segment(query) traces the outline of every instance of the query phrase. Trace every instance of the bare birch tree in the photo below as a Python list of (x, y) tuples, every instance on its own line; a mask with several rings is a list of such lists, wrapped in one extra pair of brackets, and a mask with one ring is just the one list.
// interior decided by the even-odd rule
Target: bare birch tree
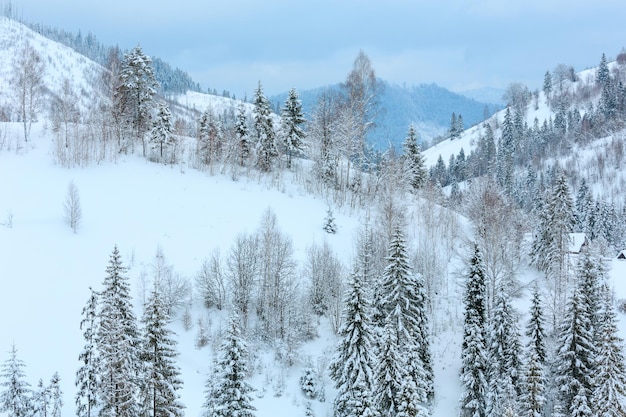
[(11, 84), (18, 101), (19, 112), (19, 116), (23, 125), (25, 142), (28, 142), (32, 125), (37, 118), (37, 114), (41, 108), (44, 89), (44, 79), (45, 65), (39, 53), (27, 43), (26, 46), (20, 50), (13, 63), (13, 75)]

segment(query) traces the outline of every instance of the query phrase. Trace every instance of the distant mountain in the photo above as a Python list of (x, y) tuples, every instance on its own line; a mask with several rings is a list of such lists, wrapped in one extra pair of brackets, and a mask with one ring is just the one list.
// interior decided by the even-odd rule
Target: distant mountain
[(505, 107), (506, 103), (502, 98), (504, 94), (505, 90), (497, 88), (491, 87), (484, 87), (482, 88), (460, 91), (458, 93), (464, 96), (475, 100), (480, 102), (493, 103)]
[[(435, 137), (445, 135), (450, 126), (451, 117), (453, 113), (462, 115), (465, 127), (475, 125), (502, 108), (502, 105), (481, 102), (450, 91), (435, 84), (423, 84), (411, 87), (404, 87), (381, 80), (382, 93), (379, 99), (380, 112), (376, 121), (377, 126), (370, 136), (370, 140), (375, 149), (382, 150), (387, 149), (390, 145), (398, 149), (403, 142), (410, 123), (415, 125), (422, 141), (429, 144)], [(305, 114), (309, 115), (314, 108), (319, 94), (324, 88), (298, 91)], [(280, 108), (287, 96), (287, 92), (270, 98), (276, 109)], [(340, 89), (339, 83), (325, 88)]]

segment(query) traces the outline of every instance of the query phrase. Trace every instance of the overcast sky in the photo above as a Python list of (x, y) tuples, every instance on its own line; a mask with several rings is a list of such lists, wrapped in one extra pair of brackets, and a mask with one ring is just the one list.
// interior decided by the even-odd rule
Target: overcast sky
[(240, 98), (246, 92), (249, 97), (260, 79), (267, 95), (286, 91), (292, 87), (302, 90), (344, 81), (360, 48), (370, 57), (378, 76), (391, 82), (409, 85), (433, 82), (456, 91), (486, 87), (505, 88), (511, 81), (523, 82), (532, 89), (541, 87), (545, 71), (561, 63), (573, 66), (578, 71), (598, 64), (602, 53), (613, 59), (626, 44), (626, 2), (622, 0), (598, 0), (591, 2), (564, 0), (383, 0), (370, 1), (318, 0), (305, 2), (297, 0), (91, 0), (14, 0), (13, 5), (24, 19), (72, 31), (93, 32), (104, 44), (117, 44), (125, 50), (140, 44), (148, 55), (157, 56), (186, 71), (203, 86), (233, 92)]

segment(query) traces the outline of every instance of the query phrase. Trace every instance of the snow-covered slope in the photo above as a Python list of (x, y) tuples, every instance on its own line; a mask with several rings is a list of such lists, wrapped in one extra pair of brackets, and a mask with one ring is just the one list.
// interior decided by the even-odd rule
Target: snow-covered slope
[(43, 59), (45, 69), (44, 82), (47, 89), (54, 95), (59, 95), (65, 78), (70, 80), (72, 88), (77, 94), (80, 108), (89, 108), (95, 99), (94, 94), (97, 90), (94, 88), (102, 71), (102, 67), (71, 49), (42, 36), (16, 21), (0, 16), (0, 106), (8, 106), (15, 101), (11, 83), (15, 58), (27, 43), (36, 50)]
[[(4, 361), (12, 343), (16, 343), (20, 359), (25, 360), (28, 381), (34, 386), (40, 377), (47, 381), (56, 370), (60, 373), (65, 399), (64, 415), (73, 415), (74, 377), (78, 365), (77, 357), (83, 345), (79, 324), (81, 310), (89, 295), (89, 287), (100, 288), (111, 251), (116, 244), (129, 271), (133, 289), (137, 290), (140, 275), (148, 271), (159, 246), (176, 272), (193, 281), (203, 262), (218, 247), (225, 256), (239, 233), (254, 233), (259, 227), (263, 213), (269, 208), (276, 214), (279, 229), (293, 239), (294, 257), (299, 260), (304, 258), (307, 247), (327, 241), (346, 265), (350, 262), (358, 219), (335, 211), (338, 233), (330, 236), (322, 228), (328, 205), (324, 201), (304, 194), (296, 187), (287, 186), (283, 191), (271, 189), (263, 182), (235, 181), (226, 176), (211, 176), (195, 170), (181, 171), (177, 168), (147, 162), (142, 158), (130, 156), (113, 163), (107, 163), (82, 169), (70, 170), (53, 165), (49, 152), (51, 138), (44, 133), (41, 124), (34, 127), (32, 144), (19, 155), (4, 150), (0, 154), (0, 208), (0, 224), (12, 223), (11, 227), (0, 226), (0, 362)], [(181, 366), (186, 387), (182, 398), (191, 416), (198, 416), (204, 397), (204, 384), (211, 360), (210, 350), (195, 350), (196, 322), (205, 311), (200, 304), (192, 313), (194, 328), (187, 334), (178, 322), (175, 327), (180, 336)], [(72, 179), (78, 188), (82, 206), (82, 223), (76, 235), (64, 223), (64, 202), (68, 185)], [(19, 135), (19, 125), (1, 125), (11, 135)], [(322, 349), (332, 345), (329, 334), (323, 334)], [(275, 367), (264, 358), (261, 366)], [(136, 293), (135, 305), (139, 306), (140, 294)], [(288, 407), (291, 399), (283, 398)]]

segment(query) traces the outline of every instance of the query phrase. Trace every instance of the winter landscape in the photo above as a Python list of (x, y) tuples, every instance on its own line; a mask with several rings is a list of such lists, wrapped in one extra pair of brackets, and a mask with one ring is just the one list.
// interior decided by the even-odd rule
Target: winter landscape
[[(541, 74), (543, 88), (534, 90), (513, 81), (504, 92), (506, 107), (467, 127), (459, 110), (451, 107), (448, 127), (419, 117), (405, 125), (405, 136), (377, 143), (380, 83), (367, 53), (361, 50), (337, 88), (318, 89), (311, 110), (304, 113), (297, 88), (288, 92), (277, 110), (264, 94), (262, 80), (249, 80), (256, 90), (247, 101), (201, 91), (185, 72), (153, 59), (139, 46), (125, 51), (57, 32), (2, 16), (0, 30), (0, 414), (12, 417), (214, 416), (219, 417), (365, 417), (626, 416), (626, 373), (623, 338), (626, 334), (626, 148), (626, 51), (598, 51), (598, 62), (581, 71), (562, 64)], [(406, 123), (405, 119), (386, 117), (388, 123)]]

